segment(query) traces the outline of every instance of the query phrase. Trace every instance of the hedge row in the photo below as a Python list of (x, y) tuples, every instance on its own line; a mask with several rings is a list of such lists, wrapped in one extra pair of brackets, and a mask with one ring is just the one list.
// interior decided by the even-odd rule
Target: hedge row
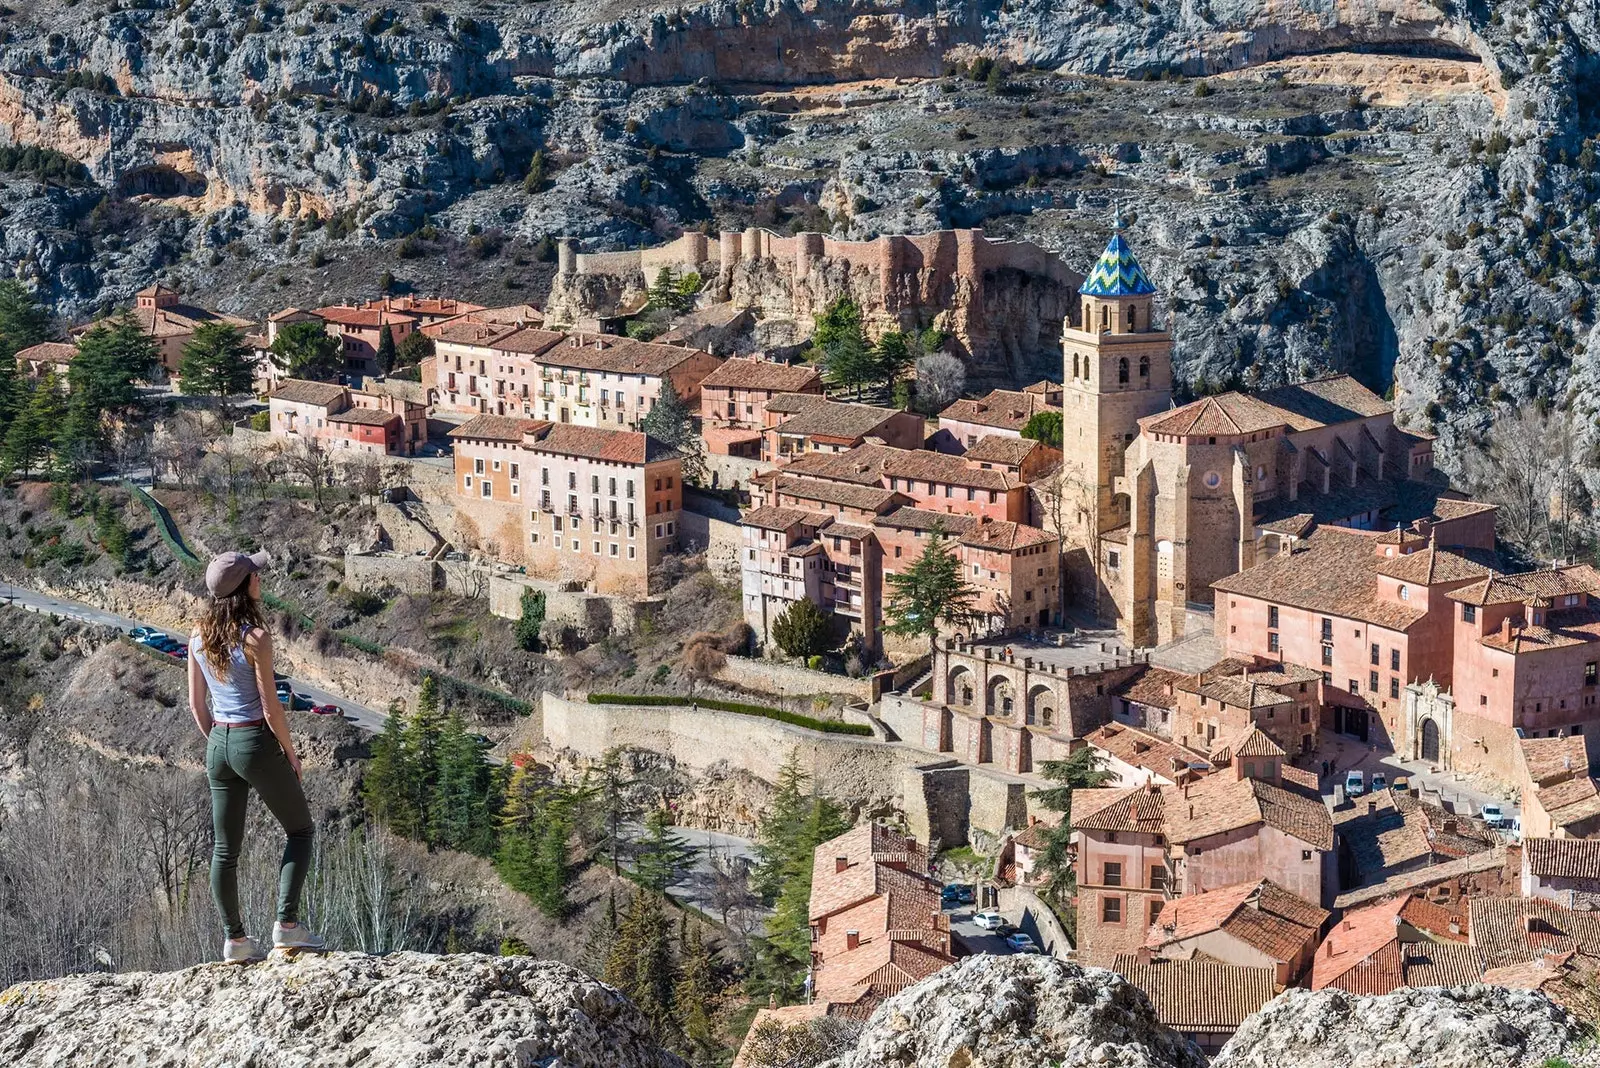
[(826, 733), (872, 737), (873, 730), (867, 725), (820, 720), (807, 716), (769, 707), (717, 699), (692, 699), (673, 695), (592, 694), (588, 698), (589, 703), (646, 706), (688, 706), (692, 704), (717, 710), (772, 719), (795, 726)]
[(447, 696), (451, 691), (467, 694), (507, 709), (523, 716), (530, 715), (534, 708), (531, 703), (498, 690), (480, 686), (457, 677), (423, 667), (419, 672), (420, 678), (434, 677), (442, 692), (440, 696)]
[(119, 482), (123, 488), (142, 503), (150, 513), (160, 536), (178, 560), (187, 567), (198, 569), (203, 563), (184, 545), (168, 512), (146, 491), (128, 480), (124, 479)]

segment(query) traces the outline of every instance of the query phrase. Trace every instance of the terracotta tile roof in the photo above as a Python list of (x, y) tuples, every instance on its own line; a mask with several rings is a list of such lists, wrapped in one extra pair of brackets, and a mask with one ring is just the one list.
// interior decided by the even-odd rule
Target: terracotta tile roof
[(137, 297), (156, 297), (162, 295), (177, 295), (177, 291), (161, 283), (155, 283), (140, 290), (134, 295)]
[(1414, 531), (1409, 531), (1397, 526), (1395, 529), (1383, 532), (1374, 539), (1377, 544), (1384, 545), (1392, 545), (1405, 549), (1416, 549), (1427, 545), (1429, 540)]
[(1600, 786), (1594, 779), (1584, 776), (1536, 790), (1534, 795), (1538, 803), (1545, 810), (1556, 826), (1565, 828), (1600, 814)]
[(567, 423), (546, 423), (543, 428), (533, 431), (533, 438), (525, 443), (530, 451), (555, 454), (629, 465), (641, 465), (674, 458), (678, 454), (670, 446), (641, 432), (590, 427)]
[(1072, 794), (1072, 824), (1075, 829), (1131, 832), (1157, 834), (1163, 830), (1163, 793), (1145, 786), (1123, 789), (1093, 788), (1074, 790)]
[(406, 294), (367, 301), (359, 307), (395, 311), (433, 317), (456, 316), (484, 311), (483, 306), (451, 298), (431, 298)]
[(544, 321), (544, 314), (540, 309), (530, 304), (523, 303), (478, 309), (468, 314), (481, 321), (494, 323), (522, 325)]
[(1566, 595), (1586, 593), (1600, 595), (1600, 572), (1590, 565), (1585, 564), (1566, 567), (1519, 573), (1497, 575), (1446, 594), (1453, 600), (1476, 605), (1523, 603), (1533, 596), (1552, 599)]
[(981, 398), (957, 400), (939, 413), (939, 419), (989, 426), (1019, 432), (1034, 413), (1062, 410), (1046, 402), (1043, 392), (1021, 392), (997, 389)]
[(486, 322), (469, 315), (423, 327), (422, 332), (438, 341), (457, 344), (493, 347), (496, 340), (518, 332), (519, 328), (513, 325)]
[(784, 508), (771, 505), (767, 505), (744, 513), (741, 520), (742, 525), (770, 530), (785, 531), (802, 524), (818, 527), (825, 526), (833, 517), (825, 514), (798, 509)]
[(1113, 723), (1102, 726), (1084, 737), (1087, 743), (1110, 754), (1125, 763), (1138, 768), (1143, 768), (1172, 780), (1181, 772), (1192, 768), (1209, 769), (1209, 765), (1204, 755), (1156, 735), (1120, 724)]
[(447, 436), (453, 439), (470, 439), (520, 443), (526, 434), (548, 424), (544, 421), (511, 416), (479, 415), (450, 431)]
[[(507, 332), (502, 332), (493, 341), (491, 347), (496, 351), (518, 356), (543, 357), (555, 350), (569, 336), (560, 332), (534, 327), (521, 327)], [(541, 361), (552, 366), (571, 366), (569, 361), (552, 358)]]
[(1460, 553), (1431, 546), (1410, 553), (1393, 557), (1379, 557), (1378, 574), (1421, 585), (1432, 585), (1436, 583), (1468, 581), (1494, 575), (1495, 570)]
[(1263, 684), (1252, 676), (1238, 675), (1213, 675), (1209, 673), (1193, 685), (1182, 687), (1188, 692), (1198, 692), (1209, 698), (1240, 709), (1253, 710), (1292, 704), (1295, 700), (1269, 685)]
[(997, 435), (985, 435), (965, 451), (963, 458), (971, 463), (995, 463), (1019, 468), (1037, 450), (1056, 452), (1039, 442), (1030, 439)]
[(1565, 838), (1529, 838), (1523, 844), (1525, 866), (1535, 876), (1546, 879), (1550, 878), (1600, 880), (1600, 840)]
[(1504, 867), (1506, 859), (1505, 847), (1499, 847), (1438, 864), (1396, 874), (1381, 882), (1340, 893), (1335, 899), (1334, 906), (1339, 909), (1351, 909), (1395, 895), (1454, 882), (1458, 880)]
[(1484, 965), (1482, 954), (1476, 947), (1458, 942), (1418, 942), (1401, 944), (1403, 984), (1408, 987), (1454, 986), (1469, 986), (1483, 981)]
[(1058, 541), (1056, 535), (1042, 529), (1019, 523), (997, 520), (985, 522), (981, 520), (960, 537), (960, 544), (971, 548), (1003, 552), (1011, 552), (1041, 544), (1052, 544)]
[[(1398, 918), (1409, 897), (1402, 896), (1347, 912), (1328, 933), (1313, 957), (1311, 989), (1315, 991), (1333, 985), (1358, 993), (1386, 993), (1403, 984), (1398, 950), (1391, 956), (1377, 956), (1380, 950), (1397, 945)], [(1353, 972), (1348, 981), (1340, 981)]]
[(308, 404), (326, 408), (341, 401), (346, 395), (346, 387), (328, 383), (295, 379), (284, 379), (269, 396), (269, 400), (278, 400), (290, 403)]
[(1211, 752), (1212, 758), (1220, 762), (1230, 761), (1237, 757), (1272, 757), (1281, 758), (1286, 755), (1284, 750), (1252, 722), (1236, 730), (1232, 735), (1219, 739), (1219, 743)]
[(1600, 913), (1572, 911), (1545, 899), (1513, 897), (1478, 897), (1469, 901), (1472, 942), (1483, 951), (1487, 967), (1498, 968), (1533, 960), (1546, 951), (1561, 952), (1576, 951), (1588, 957), (1600, 956)]
[(826, 996), (829, 991), (864, 985), (880, 996), (892, 995), (931, 976), (955, 961), (952, 956), (922, 943), (884, 937), (863, 942), (855, 951), (848, 951), (832, 960), (825, 960), (817, 975), (818, 993)]
[(1212, 776), (1181, 786), (1163, 787), (1163, 823), (1169, 840), (1178, 845), (1264, 822), (1322, 852), (1334, 848), (1333, 822), (1321, 798), (1254, 779), (1236, 779)]
[(1278, 770), (1280, 776), (1289, 786), (1298, 788), (1304, 791), (1314, 793), (1320, 792), (1320, 779), (1315, 771), (1304, 769), (1286, 763), (1281, 765)]
[(965, 458), (922, 449), (910, 450), (881, 445), (862, 444), (841, 453), (809, 453), (796, 459), (784, 469), (787, 473), (867, 485), (880, 485), (884, 480), (899, 478), (1005, 492), (1023, 485), (1019, 476), (1011, 472), (981, 468), (968, 463)]
[(1540, 786), (1589, 775), (1589, 749), (1581, 736), (1564, 735), (1555, 739), (1517, 739), (1517, 747), (1522, 755), (1522, 762), (1528, 771), (1528, 779)]
[[(901, 414), (899, 410), (862, 404), (823, 400), (808, 407), (776, 427), (778, 434), (794, 436), (817, 437), (840, 441), (854, 442), (868, 436), (895, 416)], [(773, 410), (769, 402), (768, 411)]]
[(1426, 614), (1409, 603), (1379, 599), (1376, 578), (1378, 561), (1369, 536), (1330, 527), (1320, 527), (1291, 552), (1281, 552), (1248, 569), (1213, 583), (1215, 590), (1369, 623), (1393, 630), (1406, 630)]
[[(692, 348), (643, 342), (622, 336), (574, 333), (565, 335), (559, 343), (539, 350), (540, 362), (551, 367), (622, 374), (632, 374), (659, 377), (691, 359), (709, 354)], [(528, 341), (529, 345), (542, 343), (542, 337)]]
[(1153, 950), (1217, 930), (1227, 933), (1281, 963), (1293, 962), (1316, 937), (1328, 913), (1265, 879), (1178, 898), (1166, 904), (1144, 942)]
[(1013, 836), (1013, 841), (1015, 845), (1032, 850), (1041, 851), (1049, 847), (1049, 828), (1042, 824), (1034, 824)]
[(766, 402), (766, 411), (773, 413), (798, 413), (828, 402), (824, 396), (812, 393), (778, 393)]
[(1205, 1034), (1230, 1034), (1278, 993), (1274, 969), (1237, 966), (1194, 960), (1154, 960), (1141, 964), (1135, 955), (1118, 954), (1111, 967), (1144, 992), (1164, 1025), (1181, 1032)]
[(1111, 694), (1123, 697), (1126, 701), (1156, 708), (1171, 709), (1176, 708), (1177, 700), (1175, 694), (1181, 681), (1188, 677), (1182, 673), (1154, 666), (1146, 665), (1142, 671), (1111, 689)]
[(386, 324), (416, 323), (416, 317), (404, 313), (359, 307), (342, 306), (325, 306), (313, 310), (312, 314), (326, 321), (343, 326), (374, 329)]
[(1426, 821), (1418, 811), (1402, 811), (1391, 791), (1376, 791), (1334, 812), (1333, 817), (1363, 880), (1368, 881), (1381, 878), (1395, 868), (1431, 857), (1434, 849), (1427, 833)]
[(908, 505), (903, 505), (887, 513), (874, 518), (873, 525), (892, 529), (930, 531), (937, 527), (952, 536), (960, 536), (977, 524), (977, 519), (970, 516), (937, 512)]
[(330, 423), (344, 423), (361, 425), (382, 426), (402, 420), (398, 413), (366, 408), (352, 408), (344, 411), (331, 414), (327, 417)]
[(290, 306), (268, 316), (268, 322), (281, 322), (295, 319), (313, 314), (297, 307)]
[(1255, 433), (1285, 424), (1281, 415), (1247, 395), (1236, 392), (1204, 397), (1166, 412), (1142, 418), (1139, 422), (1143, 432), (1184, 436), (1201, 435), (1233, 435)]
[(802, 365), (792, 365), (745, 358), (733, 358), (725, 361), (702, 380), (702, 386), (742, 389), (759, 389), (777, 392), (801, 392), (813, 387), (820, 389), (821, 377), (815, 368)]
[(1408, 793), (1391, 794), (1395, 805), (1407, 818), (1419, 820), (1436, 855), (1455, 858), (1490, 850), (1502, 843), (1498, 834), (1476, 821), (1447, 812), (1440, 806), (1411, 797)]
[(77, 354), (77, 345), (69, 343), (48, 341), (29, 346), (17, 352), (15, 358), (19, 363), (32, 362), (67, 363)]
[[(1544, 617), (1545, 624), (1514, 626), (1508, 636), (1498, 629), (1479, 639), (1483, 645), (1516, 653), (1532, 652), (1592, 643), (1600, 640), (1600, 606), (1592, 603), (1588, 606), (1547, 611)], [(1548, 608), (1548, 602), (1530, 598), (1529, 603)]]
[(878, 513), (886, 512), (898, 504), (910, 503), (904, 495), (872, 486), (860, 486), (818, 479), (780, 474), (774, 485), (775, 496), (784, 496), (799, 500), (855, 508)]
[(1183, 435), (1253, 433), (1279, 426), (1297, 432), (1391, 413), (1393, 407), (1348, 375), (1337, 375), (1251, 394), (1232, 392), (1206, 397), (1174, 410), (1141, 420), (1141, 426), (1153, 432)]
[[(925, 892), (932, 902), (934, 912), (938, 911), (938, 888), (927, 876), (927, 856), (915, 840), (875, 823), (866, 823), (820, 845), (814, 851), (810, 918), (815, 920), (850, 907), (877, 895), (892, 892), (905, 894), (913, 899)], [(847, 862), (844, 871), (837, 870), (837, 860), (842, 857)], [(904, 865), (905, 871), (890, 868), (891, 864)]]
[(1469, 914), (1464, 907), (1458, 912), (1418, 895), (1405, 896), (1399, 915), (1403, 922), (1439, 940), (1458, 942), (1466, 942), (1470, 940)]

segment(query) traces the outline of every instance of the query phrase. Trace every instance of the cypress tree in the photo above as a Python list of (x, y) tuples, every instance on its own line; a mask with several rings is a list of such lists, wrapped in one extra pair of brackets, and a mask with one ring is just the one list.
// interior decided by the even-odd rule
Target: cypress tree
[(386, 375), (392, 371), (397, 361), (396, 345), (389, 325), (385, 324), (382, 328), (376, 354), (377, 362), (382, 373)]

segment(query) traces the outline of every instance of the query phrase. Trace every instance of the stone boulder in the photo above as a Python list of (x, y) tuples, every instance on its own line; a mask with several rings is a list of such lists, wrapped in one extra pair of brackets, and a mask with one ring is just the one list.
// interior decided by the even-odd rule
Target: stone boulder
[(887, 1000), (869, 1017), (855, 1051), (832, 1061), (824, 1068), (881, 1068), (885, 1066), (936, 1066), (940, 1068), (1069, 1068), (1204, 1068), (1207, 1060), (1192, 1043), (1163, 1026), (1142, 993), (1116, 973), (1034, 955), (993, 956), (972, 956)]
[(250, 1065), (254, 1068), (465, 1066), (604, 1068), (682, 1068), (682, 1062), (657, 1044), (640, 1012), (617, 991), (566, 965), (530, 958), (400, 953), (379, 957), (343, 953), (242, 965), (207, 964), (176, 972), (84, 975), (16, 985), (0, 993), (0, 1063), (11, 1068), (132, 1064), (145, 1068), (198, 1068), (203, 1065)]
[(1213, 1062), (1212, 1068), (1544, 1068), (1595, 1068), (1600, 1060), (1581, 1025), (1542, 993), (1475, 984), (1471, 987), (1404, 989), (1383, 996), (1358, 996), (1336, 989), (1287, 991), (1247, 1019)]

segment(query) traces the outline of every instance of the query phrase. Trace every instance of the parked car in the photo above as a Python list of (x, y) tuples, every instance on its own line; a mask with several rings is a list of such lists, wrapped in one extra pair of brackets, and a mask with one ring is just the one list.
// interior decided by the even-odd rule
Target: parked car
[(1014, 951), (1020, 953), (1038, 953), (1042, 951), (1031, 937), (1025, 933), (1017, 932), (1008, 936), (1005, 940), (1007, 945)]
[(1370, 783), (1370, 790), (1375, 793), (1387, 789), (1387, 780), (1386, 773), (1381, 772), (1377, 772), (1372, 775)]
[(1347, 797), (1356, 797), (1365, 793), (1365, 774), (1358, 770), (1349, 770), (1345, 782), (1345, 792)]
[(1520, 843), (1522, 836), (1520, 816), (1510, 818), (1507, 824), (1502, 827), (1501, 831), (1512, 844)]
[(341, 707), (335, 704), (329, 703), (322, 704), (313, 704), (309, 710), (311, 712), (318, 715), (333, 716), (343, 716), (343, 711)]
[(130, 638), (136, 642), (143, 642), (152, 637), (160, 635), (162, 633), (155, 628), (144, 626), (139, 626), (133, 628), (130, 632)]
[(992, 931), (1000, 929), (1006, 925), (1006, 921), (998, 912), (990, 911), (982, 911), (974, 914), (973, 921), (981, 928)]
[(960, 904), (972, 904), (975, 900), (975, 893), (971, 886), (959, 884), (948, 884), (942, 888), (941, 897), (945, 900)]
[(1397, 776), (1391, 785), (1391, 789), (1396, 792), (1408, 793), (1410, 788), (1409, 779), (1405, 776)]
[(1500, 805), (1495, 803), (1487, 803), (1482, 806), (1479, 815), (1483, 822), (1490, 828), (1499, 828), (1507, 825), (1507, 819)]

